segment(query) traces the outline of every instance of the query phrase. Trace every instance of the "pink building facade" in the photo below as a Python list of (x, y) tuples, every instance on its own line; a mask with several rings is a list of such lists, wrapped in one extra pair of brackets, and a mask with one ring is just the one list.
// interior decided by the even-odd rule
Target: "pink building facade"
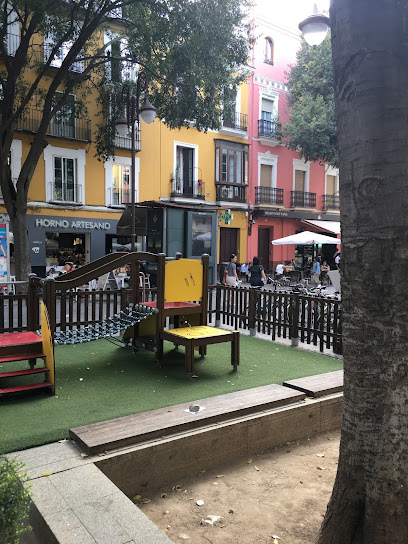
[[(261, 14), (254, 17), (256, 41), (253, 50), (252, 64), (253, 70), (249, 82), (249, 140), (248, 235), (247, 254), (249, 259), (258, 254), (265, 269), (273, 270), (278, 262), (285, 262), (295, 258), (301, 268), (312, 255), (313, 247), (273, 246), (271, 240), (305, 230), (320, 232), (335, 236), (339, 223), (338, 171), (328, 166), (305, 162), (298, 153), (281, 145), (276, 135), (276, 121), (278, 116), (281, 123), (285, 123), (288, 117), (286, 77), (285, 73), (296, 60), (296, 53), (300, 46), (300, 33), (275, 24)], [(323, 259), (332, 265), (336, 246), (326, 246), (318, 249)]]

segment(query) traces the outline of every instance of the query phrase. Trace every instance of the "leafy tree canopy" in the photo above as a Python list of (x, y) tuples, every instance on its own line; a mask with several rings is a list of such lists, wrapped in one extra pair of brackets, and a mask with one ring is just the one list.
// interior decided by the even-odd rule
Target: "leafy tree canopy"
[(319, 47), (311, 47), (304, 40), (297, 56), (297, 62), (288, 73), (289, 101), (290, 110), (289, 121), (283, 129), (284, 141), (289, 148), (297, 150), (305, 160), (331, 164), (336, 167), (338, 166), (337, 140), (334, 101), (332, 61), (330, 36), (329, 34)]
[[(233, 88), (245, 79), (244, 67), (247, 61), (249, 40), (245, 20), (246, 0), (29, 0), (0, 0), (0, 165), (0, 186), (15, 236), (16, 274), (20, 280), (30, 271), (25, 220), (29, 185), (41, 154), (46, 146), (51, 121), (68, 115), (86, 117), (86, 105), (99, 93), (100, 113), (95, 139), (97, 155), (105, 158), (113, 154), (114, 124), (122, 106), (119, 97), (123, 81), (127, 79), (134, 84), (135, 76), (142, 68), (147, 75), (149, 97), (158, 110), (158, 116), (171, 128), (194, 125), (201, 131), (219, 127), (223, 90)], [(25, 157), (18, 180), (12, 180), (8, 158), (16, 127), (32, 133), (29, 154)]]

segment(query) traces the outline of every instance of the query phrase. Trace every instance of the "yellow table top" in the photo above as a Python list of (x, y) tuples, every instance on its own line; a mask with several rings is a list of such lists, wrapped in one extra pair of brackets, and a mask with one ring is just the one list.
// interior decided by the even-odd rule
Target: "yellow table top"
[(212, 327), (206, 326), (197, 326), (193, 327), (187, 327), (172, 329), (166, 329), (165, 332), (178, 336), (186, 338), (199, 338), (219, 336), (230, 334), (236, 331), (228, 331)]

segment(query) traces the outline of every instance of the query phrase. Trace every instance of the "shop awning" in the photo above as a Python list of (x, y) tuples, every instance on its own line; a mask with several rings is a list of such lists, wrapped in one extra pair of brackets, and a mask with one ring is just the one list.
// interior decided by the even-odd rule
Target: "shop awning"
[(340, 234), (341, 230), (340, 223), (339, 221), (331, 221), (311, 220), (302, 220), (303, 223), (316, 227), (322, 230), (327, 232), (331, 232), (336, 234)]

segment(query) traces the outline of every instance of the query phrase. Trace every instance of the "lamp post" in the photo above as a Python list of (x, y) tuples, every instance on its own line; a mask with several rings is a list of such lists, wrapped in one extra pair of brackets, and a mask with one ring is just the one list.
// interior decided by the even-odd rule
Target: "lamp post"
[(325, 38), (327, 33), (330, 26), (330, 21), (328, 17), (318, 12), (317, 3), (314, 4), (313, 14), (309, 16), (299, 24), (299, 28), (302, 33), (305, 40), (309, 45), (313, 46), (317, 46), (321, 44)]
[[(122, 101), (123, 109), (126, 113), (126, 117), (123, 116), (116, 121), (116, 130), (120, 136), (126, 136), (129, 132), (131, 136), (131, 251), (134, 252), (136, 247), (135, 197), (136, 175), (135, 171), (136, 139), (136, 135), (140, 116), (147, 124), (151, 124), (154, 120), (156, 115), (156, 108), (151, 104), (146, 95), (148, 85), (146, 75), (144, 71), (138, 73), (136, 84), (135, 93), (133, 93), (129, 84), (124, 84), (122, 90)], [(146, 94), (142, 105), (140, 107), (140, 98), (142, 93)]]

